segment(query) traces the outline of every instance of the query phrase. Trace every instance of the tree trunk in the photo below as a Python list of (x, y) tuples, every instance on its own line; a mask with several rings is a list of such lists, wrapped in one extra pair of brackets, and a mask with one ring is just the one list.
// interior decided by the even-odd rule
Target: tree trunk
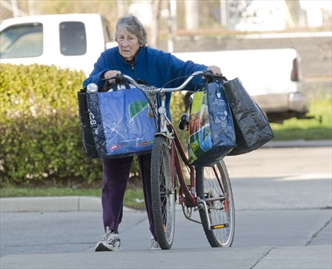
[(151, 30), (150, 39), (149, 46), (156, 48), (158, 48), (158, 38), (159, 26), (160, 4), (160, 0), (152, 0), (151, 5), (152, 3), (152, 17)]

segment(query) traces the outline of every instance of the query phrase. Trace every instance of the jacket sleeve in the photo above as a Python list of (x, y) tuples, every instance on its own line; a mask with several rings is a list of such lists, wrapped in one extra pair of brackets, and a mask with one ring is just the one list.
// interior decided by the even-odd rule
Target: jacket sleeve
[[(179, 78), (178, 80), (174, 81), (175, 85), (172, 86), (178, 86), (183, 83), (188, 76), (197, 71), (203, 71), (208, 69), (207, 65), (197, 64), (192, 61), (187, 61), (185, 62), (179, 59), (173, 55), (170, 56), (170, 61), (169, 68), (171, 68), (172, 69), (168, 71), (171, 72), (173, 78)], [(186, 86), (186, 90), (194, 91), (199, 89), (205, 84), (205, 80), (200, 76), (196, 76), (196, 77), (192, 79), (191, 83), (190, 83)]]
[(106, 62), (106, 58), (104, 53), (103, 52), (94, 65), (94, 68), (90, 75), (83, 83), (83, 87), (85, 87), (90, 83), (94, 83), (98, 85), (98, 88), (102, 88), (103, 87), (105, 82), (102, 80), (103, 76), (104, 73), (109, 70), (107, 67)]

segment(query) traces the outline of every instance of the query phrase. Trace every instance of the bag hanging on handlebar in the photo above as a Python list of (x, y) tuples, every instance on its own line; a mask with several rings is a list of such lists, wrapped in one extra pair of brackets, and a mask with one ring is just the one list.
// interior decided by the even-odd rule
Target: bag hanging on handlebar
[(228, 81), (222, 85), (224, 89), (233, 114), (236, 133), (236, 140), (237, 146), (227, 155), (238, 155), (250, 152), (260, 147), (272, 139), (274, 136), (268, 120), (260, 108), (246, 91), (239, 78)]
[(224, 92), (219, 82), (213, 82), (211, 83), (207, 83), (203, 91), (195, 92), (191, 106), (189, 130), (189, 163), (198, 166), (211, 166), (220, 160), (225, 156), (236, 146), (235, 137), (235, 131), (230, 108)]
[(85, 154), (87, 159), (100, 158), (96, 149), (94, 140), (90, 123), (91, 122), (89, 121), (94, 119), (90, 118), (89, 108), (88, 110), (87, 100), (86, 95), (87, 97), (86, 89), (81, 89), (81, 90), (78, 94), (79, 115), (80, 119), (80, 123), (82, 139), (83, 147)]
[[(88, 89), (84, 88), (77, 93), (79, 110), (80, 125), (81, 129), (81, 133), (83, 148), (84, 151), (87, 159), (90, 159), (99, 158), (99, 155), (96, 149), (94, 138), (92, 132), (91, 123), (92, 125), (95, 121), (95, 120), (88, 107), (87, 100), (87, 90)], [(113, 86), (120, 90), (120, 85), (118, 88), (118, 84), (117, 84)], [(108, 86), (108, 82), (107, 85), (105, 82), (105, 86)], [(104, 86), (103, 91), (105, 91), (105, 87)]]
[(154, 140), (154, 136), (156, 132), (156, 124), (154, 118), (148, 115), (148, 102), (144, 94), (136, 87), (131, 89), (124, 89), (119, 91), (91, 93), (87, 94), (87, 104), (90, 112), (91, 122), (90, 120), (95, 146), (100, 158), (119, 158), (149, 153), (151, 152)]

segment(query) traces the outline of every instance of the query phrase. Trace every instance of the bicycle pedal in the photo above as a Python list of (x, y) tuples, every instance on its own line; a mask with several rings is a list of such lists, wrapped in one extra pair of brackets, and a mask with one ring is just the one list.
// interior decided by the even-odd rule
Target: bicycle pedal
[(225, 223), (227, 224), (223, 224), (211, 225), (210, 228), (212, 230), (217, 229), (228, 228), (229, 226), (229, 224)]
[(189, 114), (183, 114), (181, 117), (179, 124), (179, 128), (180, 130), (184, 130), (186, 127), (186, 130), (188, 130), (189, 122)]

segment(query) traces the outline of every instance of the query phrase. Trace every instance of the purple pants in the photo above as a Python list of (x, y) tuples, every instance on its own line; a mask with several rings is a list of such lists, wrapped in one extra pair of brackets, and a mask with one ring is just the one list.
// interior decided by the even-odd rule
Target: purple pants
[[(123, 200), (131, 168), (133, 157), (125, 157), (127, 158), (113, 159), (103, 159), (103, 178), (102, 199), (103, 217), (104, 229), (108, 226), (111, 230), (118, 231), (118, 227), (122, 220), (123, 212)], [(147, 154), (145, 155), (141, 155), (137, 157), (142, 183), (145, 202), (151, 232), (155, 239), (156, 237), (152, 212), (151, 189), (150, 178), (151, 154)]]

